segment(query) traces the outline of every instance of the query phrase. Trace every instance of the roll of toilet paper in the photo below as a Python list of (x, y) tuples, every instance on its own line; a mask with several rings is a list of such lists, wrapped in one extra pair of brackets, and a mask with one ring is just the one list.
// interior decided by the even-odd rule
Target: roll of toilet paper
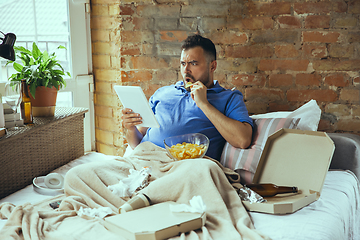
[(45, 177), (44, 182), (47, 187), (51, 189), (59, 189), (63, 188), (64, 180), (63, 176), (61, 174), (55, 173), (50, 173)]

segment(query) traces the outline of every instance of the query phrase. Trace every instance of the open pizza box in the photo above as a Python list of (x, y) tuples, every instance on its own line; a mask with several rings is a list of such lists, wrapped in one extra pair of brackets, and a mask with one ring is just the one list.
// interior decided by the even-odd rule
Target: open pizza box
[(126, 239), (133, 240), (156, 240), (167, 239), (179, 235), (180, 233), (184, 233), (201, 228), (205, 223), (206, 217), (206, 213), (186, 212), (172, 212), (170, 209), (170, 204), (178, 204), (170, 201), (152, 205), (142, 208), (116, 215), (104, 218), (103, 225), (109, 230)]
[(279, 186), (293, 186), (298, 187), (299, 193), (279, 194), (273, 197), (264, 198), (268, 201), (261, 203), (251, 203), (248, 201), (243, 201), (244, 206), (250, 211), (261, 212), (273, 214), (281, 214), (292, 213), (313, 202), (319, 199), (326, 175), (328, 171), (335, 148), (334, 144), (330, 137), (324, 132), (319, 132), (290, 129), (281, 129), (269, 136), (266, 143), (253, 179), (253, 183), (272, 183)]

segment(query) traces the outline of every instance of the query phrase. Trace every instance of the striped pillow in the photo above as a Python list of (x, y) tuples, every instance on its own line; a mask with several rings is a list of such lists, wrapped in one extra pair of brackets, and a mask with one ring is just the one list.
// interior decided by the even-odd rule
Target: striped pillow
[(295, 129), (300, 121), (300, 118), (263, 118), (259, 119), (254, 119), (254, 128), (253, 141), (250, 147), (246, 149), (235, 148), (227, 142), (226, 143), (223, 150), (220, 161), (222, 165), (229, 168), (233, 170), (240, 174), (242, 184), (251, 183), (263, 150), (264, 146), (269, 135), (273, 133), (282, 128)]

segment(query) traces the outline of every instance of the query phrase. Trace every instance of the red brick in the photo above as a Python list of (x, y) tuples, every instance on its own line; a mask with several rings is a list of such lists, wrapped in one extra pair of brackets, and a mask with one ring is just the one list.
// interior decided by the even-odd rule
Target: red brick
[(273, 74), (269, 76), (269, 86), (272, 87), (290, 86), (291, 86), (293, 82), (292, 77), (293, 79), (292, 75), (288, 74)]
[(129, 55), (133, 56), (136, 55), (140, 55), (141, 51), (139, 46), (137, 45), (129, 44), (131, 45), (127, 45), (125, 46), (123, 45), (120, 49), (121, 55)]
[(225, 57), (240, 58), (247, 58), (258, 57), (267, 58), (272, 56), (274, 52), (272, 47), (265, 45), (261, 45), (241, 46), (238, 45), (234, 46), (227, 46), (225, 49)]
[(351, 102), (359, 102), (360, 100), (360, 91), (355, 89), (342, 89), (340, 93), (340, 100)]
[(304, 32), (302, 33), (303, 37), (303, 42), (311, 42), (330, 43), (334, 43), (339, 41), (340, 33), (338, 32), (314, 31), (310, 31), (308, 32)]
[(299, 90), (291, 89), (286, 92), (287, 98), (288, 101), (303, 102), (304, 102), (308, 101), (312, 99), (316, 100), (320, 102), (331, 102), (335, 101), (339, 98), (338, 97), (335, 91), (331, 90)]
[(306, 71), (309, 63), (309, 60), (282, 60), (266, 59), (262, 59), (264, 60), (260, 60), (259, 67), (258, 65), (259, 70), (265, 71), (280, 70), (285, 70), (302, 71)]
[(320, 119), (318, 126), (318, 131), (331, 132), (332, 132), (332, 125), (330, 120), (322, 119)]
[(127, 65), (130, 61), (129, 62), (128, 58), (124, 57), (120, 57), (120, 68), (128, 68), (128, 65)]
[(274, 20), (270, 17), (251, 17), (245, 18), (233, 17), (235, 18), (230, 18), (228, 22), (229, 22), (228, 28), (231, 29), (235, 28), (243, 30), (250, 30), (269, 29), (273, 29), (274, 25)]
[(289, 111), (290, 110), (290, 106), (287, 104), (270, 103), (269, 103), (269, 110), (268, 112), (286, 111)]
[(324, 58), (328, 56), (328, 53), (326, 45), (320, 45), (308, 44), (304, 44), (303, 47), (303, 49), (305, 57), (314, 58)]
[(263, 86), (265, 85), (266, 77), (263, 75), (257, 75), (239, 74), (235, 74), (237, 75), (233, 75), (232, 78), (231, 83), (237, 86)]
[(133, 15), (135, 11), (135, 8), (133, 4), (123, 4), (125, 5), (120, 5), (120, 15)]
[(332, 74), (327, 76), (326, 76), (324, 80), (324, 83), (331, 86), (342, 87), (348, 86), (349, 82), (344, 78), (344, 75), (340, 74)]
[(309, 86), (320, 86), (321, 81), (322, 77), (320, 74), (311, 74), (301, 73), (296, 75), (296, 85)]
[(284, 99), (284, 94), (282, 90), (278, 89), (251, 88), (246, 88), (245, 91), (245, 99), (248, 101), (259, 99), (262, 101), (266, 101), (271, 102), (280, 100)]
[(324, 15), (310, 15), (306, 17), (305, 22), (305, 28), (322, 28), (326, 29), (330, 27), (330, 20), (331, 20), (330, 16)]
[(318, 71), (359, 71), (360, 69), (360, 59), (352, 60), (329, 60), (323, 59), (325, 60), (314, 60), (313, 63), (313, 68)]
[(319, 2), (313, 3), (309, 2), (301, 3), (295, 3), (294, 6), (294, 10), (297, 14), (301, 14), (310, 13), (319, 14), (330, 13), (332, 9), (332, 5), (331, 1), (327, 2)]
[(275, 48), (275, 55), (280, 58), (290, 58), (297, 57), (299, 54), (297, 50), (294, 45), (290, 44), (285, 44), (287, 45), (276, 45)]
[(187, 38), (188, 34), (186, 31), (160, 31), (160, 40), (162, 41), (177, 42), (181, 42)]
[(301, 23), (299, 18), (298, 17), (290, 16), (280, 16), (277, 20), (280, 26), (280, 28), (301, 28)]
[(246, 4), (245, 7), (246, 5), (247, 13), (245, 9), (245, 14), (250, 15), (266, 15), (270, 16), (286, 14), (290, 14), (291, 12), (291, 5), (292, 4), (283, 2), (275, 3), (254, 3), (252, 0), (251, 2)]
[(121, 78), (122, 82), (138, 82), (151, 81), (152, 79), (152, 74), (150, 71), (144, 70), (135, 71), (131, 70), (133, 71), (121, 71)]

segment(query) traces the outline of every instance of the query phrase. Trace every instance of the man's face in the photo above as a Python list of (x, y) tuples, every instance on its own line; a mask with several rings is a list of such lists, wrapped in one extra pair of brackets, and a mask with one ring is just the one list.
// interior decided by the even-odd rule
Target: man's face
[(181, 66), (181, 72), (184, 82), (184, 86), (188, 82), (194, 83), (198, 81), (202, 82), (205, 86), (209, 88), (213, 86), (212, 72), (210, 64), (207, 60), (204, 51), (201, 47), (195, 47), (182, 51), (180, 60)]

